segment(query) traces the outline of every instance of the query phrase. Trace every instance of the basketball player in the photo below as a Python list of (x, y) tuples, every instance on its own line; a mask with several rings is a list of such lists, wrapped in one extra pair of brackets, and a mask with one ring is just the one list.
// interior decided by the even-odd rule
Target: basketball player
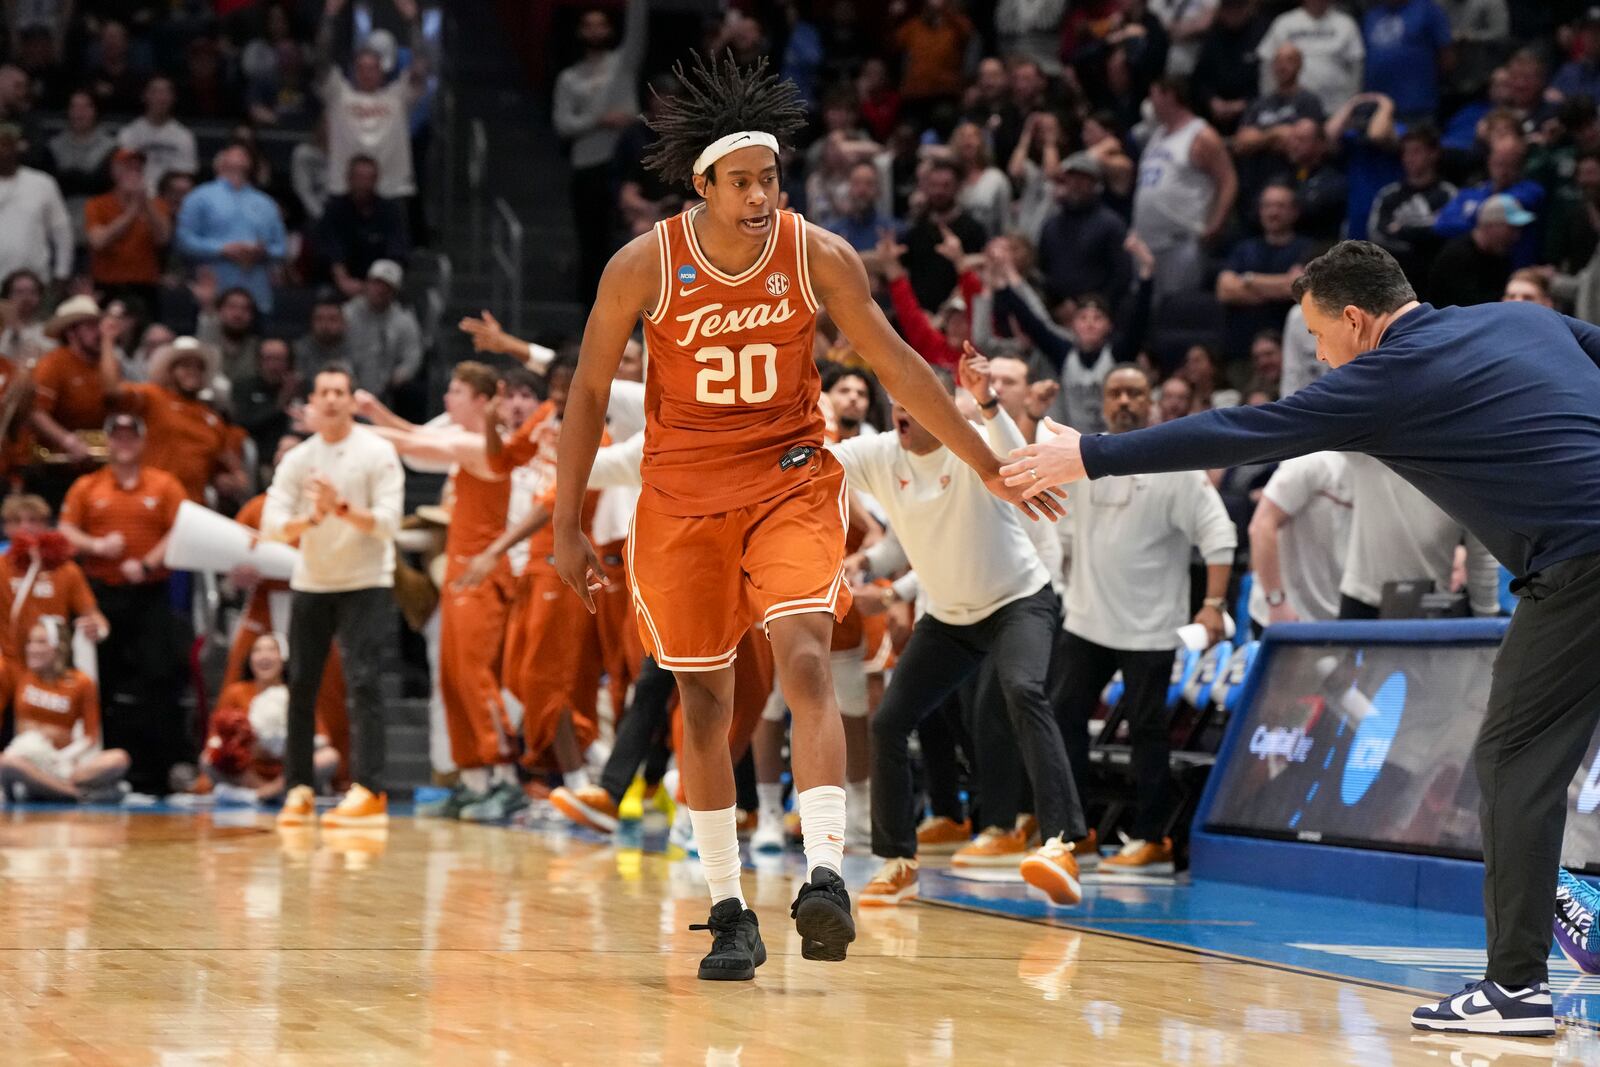
[[(630, 242), (607, 266), (583, 339), (582, 356), (568, 401), (553, 514), (555, 569), (590, 609), (606, 582), (602, 562), (582, 532), (584, 495), (618, 361), (639, 317), (644, 316), (649, 363), (643, 488), (627, 549), (634, 598), (647, 651), (676, 675), (686, 724), (679, 762), (711, 899), (712, 948), (699, 967), (702, 980), (749, 980), (766, 956), (755, 913), (747, 908), (741, 891), (733, 769), (727, 753), (737, 643), (753, 620), (765, 626), (793, 720), (793, 765), (809, 875), (791, 909), (807, 959), (843, 960), (856, 931), (840, 870), (846, 824), (843, 734), (828, 667), (832, 628), (851, 603), (842, 568), (846, 513), (842, 467), (824, 452), (819, 380), (812, 357), (816, 315), (823, 305), (891, 392), (1003, 497), (1021, 499), (1001, 487), (996, 456), (960, 415), (925, 363), (896, 335), (870, 297), (864, 267), (846, 243), (780, 207), (779, 150), (807, 121), (797, 89), (756, 67), (746, 72), (730, 58), (679, 71), (685, 91), (662, 104), (650, 122), (660, 138), (645, 162), (670, 183), (688, 184), (704, 201)], [(1030, 514), (1057, 514), (1053, 501)]]
[(504, 532), (511, 485), (508, 475), (493, 468), (484, 453), (482, 434), (486, 411), (498, 392), (498, 376), (484, 364), (466, 360), (454, 367), (443, 405), (456, 429), (433, 430), (417, 427), (395, 417), (365, 390), (357, 394), (358, 411), (378, 423), (372, 431), (390, 442), (401, 456), (453, 464), (454, 503), (446, 539), (447, 569), (441, 596), (440, 686), (453, 761), (461, 771), (461, 784), (432, 815), (465, 818), (470, 810), (494, 797), (493, 809), (504, 819), (526, 805), (501, 727), (504, 720), (499, 661), (513, 582), (504, 562), (470, 589), (453, 585), (475, 556)]

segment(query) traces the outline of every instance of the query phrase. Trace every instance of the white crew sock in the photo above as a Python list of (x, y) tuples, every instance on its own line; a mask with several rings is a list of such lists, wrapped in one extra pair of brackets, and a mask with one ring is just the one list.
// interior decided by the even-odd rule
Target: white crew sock
[(688, 810), (703, 871), (710, 892), (713, 906), (728, 898), (736, 898), (745, 906), (740, 880), (741, 864), (737, 834), (736, 806), (713, 810)]
[(845, 786), (848, 824), (859, 832), (870, 833), (871, 819), (871, 784), (869, 778), (854, 782), (847, 782)]
[(563, 774), (563, 784), (568, 790), (575, 791), (589, 787), (592, 783), (586, 768), (581, 767), (577, 769)]
[(473, 793), (482, 794), (487, 792), (490, 784), (490, 772), (488, 768), (472, 768), (460, 770), (460, 783), (467, 789)]
[(783, 802), (783, 786), (781, 782), (758, 782), (756, 787), (758, 798), (758, 810), (760, 821), (764, 823), (769, 822), (782, 823), (784, 813)]
[(513, 765), (508, 763), (500, 763), (493, 768), (492, 779), (495, 784), (507, 784), (514, 785), (518, 784), (517, 776)]
[(796, 799), (802, 826), (807, 875), (818, 866), (827, 867), (842, 877), (842, 863), (846, 822), (846, 790), (839, 786), (830, 785), (814, 787), (798, 793)]

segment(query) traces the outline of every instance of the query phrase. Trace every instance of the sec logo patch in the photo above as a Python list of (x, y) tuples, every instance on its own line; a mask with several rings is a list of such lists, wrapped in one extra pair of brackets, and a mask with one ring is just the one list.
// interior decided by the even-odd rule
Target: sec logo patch
[(780, 297), (787, 293), (790, 287), (790, 281), (784, 272), (774, 272), (765, 279), (765, 289), (771, 296)]
[(687, 285), (694, 282), (697, 278), (697, 272), (693, 266), (685, 264), (681, 266), (677, 269), (676, 277), (680, 284)]

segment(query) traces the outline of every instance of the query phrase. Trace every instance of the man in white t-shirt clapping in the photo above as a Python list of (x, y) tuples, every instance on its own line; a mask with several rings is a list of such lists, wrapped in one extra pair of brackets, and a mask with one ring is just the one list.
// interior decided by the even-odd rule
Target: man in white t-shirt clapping
[(369, 429), (355, 424), (355, 379), (350, 367), (330, 363), (317, 373), (306, 416), (316, 433), (290, 451), (276, 469), (262, 517), (262, 535), (271, 539), (299, 543), (300, 555), (291, 577), (290, 660), (294, 665), (290, 684), (286, 754), (287, 794), (279, 825), (306, 825), (314, 819), (313, 751), (315, 708), (325, 662), (334, 639), (339, 642), (349, 692), (353, 755), (350, 790), (338, 806), (323, 816), (324, 826), (375, 828), (388, 824), (383, 779), (386, 749), (378, 666), (390, 627), (395, 551), (393, 541), (403, 506), (404, 475), (394, 446)]

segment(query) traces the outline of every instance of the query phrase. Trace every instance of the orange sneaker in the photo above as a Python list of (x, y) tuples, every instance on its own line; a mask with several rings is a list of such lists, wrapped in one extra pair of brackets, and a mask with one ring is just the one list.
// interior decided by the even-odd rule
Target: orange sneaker
[(315, 800), (312, 788), (302, 785), (295, 787), (288, 792), (277, 818), (277, 825), (284, 827), (302, 826), (311, 824), (315, 819)]
[(1100, 871), (1158, 876), (1175, 874), (1174, 856), (1170, 837), (1158, 842), (1136, 839), (1126, 839), (1122, 849), (1115, 855), (1104, 859), (1100, 865)]
[(1080, 871), (1087, 872), (1092, 871), (1098, 868), (1102, 859), (1100, 852), (1098, 835), (1096, 830), (1090, 829), (1086, 837), (1071, 842), (1071, 849), (1078, 864)]
[(996, 826), (988, 827), (970, 843), (954, 853), (951, 862), (954, 867), (1005, 867), (1017, 865), (1036, 843), (1037, 822), (1032, 815), (1018, 816), (1016, 827), (1009, 830)]
[(386, 793), (374, 794), (359, 784), (353, 784), (337, 806), (323, 815), (321, 821), (322, 826), (346, 829), (386, 827), (388, 822)]
[(1079, 865), (1073, 851), (1073, 845), (1057, 835), (1021, 861), (1020, 872), (1027, 883), (1044, 891), (1055, 904), (1062, 906), (1076, 905), (1083, 898), (1079, 877)]
[(613, 833), (618, 829), (617, 805), (605, 788), (590, 785), (573, 791), (563, 786), (551, 791), (549, 798), (552, 805), (564, 816), (573, 822), (600, 833)]
[(956, 822), (944, 816), (930, 816), (917, 827), (917, 855), (949, 855), (959, 850), (972, 840), (971, 821)]
[(863, 907), (892, 906), (918, 895), (918, 865), (915, 859), (895, 858), (887, 861), (861, 891), (857, 904)]

